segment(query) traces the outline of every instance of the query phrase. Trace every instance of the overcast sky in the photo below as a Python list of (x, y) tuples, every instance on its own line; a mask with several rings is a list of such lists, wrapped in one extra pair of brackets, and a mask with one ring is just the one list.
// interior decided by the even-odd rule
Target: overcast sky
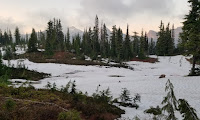
[(73, 26), (82, 30), (89, 27), (94, 25), (94, 19), (97, 13), (101, 24), (103, 22), (110, 28), (114, 25), (120, 26), (124, 31), (128, 23), (131, 32), (135, 31), (139, 32), (143, 29), (148, 32), (150, 30), (157, 30), (161, 20), (166, 24), (169, 22), (172, 24), (174, 23), (176, 27), (182, 26), (182, 22), (185, 14), (187, 14), (189, 10), (189, 5), (186, 0), (0, 0), (0, 29), (4, 30), (7, 28), (13, 29), (18, 25), (22, 33), (30, 32), (33, 27), (37, 30), (45, 30), (48, 21), (53, 18), (57, 18), (61, 19), (64, 28), (68, 27)]

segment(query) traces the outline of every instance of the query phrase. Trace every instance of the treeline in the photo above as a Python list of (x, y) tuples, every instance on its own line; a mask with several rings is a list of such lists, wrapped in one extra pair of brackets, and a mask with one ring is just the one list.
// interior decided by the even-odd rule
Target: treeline
[(132, 58), (137, 57), (141, 59), (145, 59), (150, 55), (172, 55), (177, 51), (174, 51), (175, 47), (174, 42), (174, 28), (170, 29), (169, 23), (164, 29), (164, 25), (161, 21), (160, 30), (158, 33), (158, 39), (156, 43), (152, 38), (150, 39), (148, 38), (147, 33), (142, 30), (140, 37), (136, 31), (133, 36), (130, 36), (129, 31), (129, 27), (128, 24), (125, 36), (122, 30), (119, 26), (118, 28), (114, 24), (110, 36), (108, 33), (108, 29), (105, 23), (99, 25), (99, 20), (97, 15), (95, 19), (95, 24), (93, 28), (89, 27), (90, 28), (84, 30), (84, 32), (82, 36), (78, 34), (74, 36), (70, 37), (69, 27), (66, 34), (63, 33), (63, 29), (62, 27), (61, 20), (57, 19), (50, 20), (47, 25), (46, 31), (42, 32), (36, 32), (33, 27), (31, 35), (26, 35), (22, 37), (17, 26), (14, 33), (14, 38), (15, 42), (13, 41), (12, 34), (9, 30), (2, 33), (0, 30), (0, 41), (1, 45), (12, 45), (14, 49), (16, 45), (23, 45), (27, 44), (28, 48), (27, 52), (37, 52), (38, 48), (44, 48), (46, 55), (53, 55), (57, 51), (69, 51), (75, 53), (80, 56), (86, 55), (90, 57), (94, 60), (99, 58), (110, 58), (118, 62), (123, 61), (131, 60)]
[(130, 36), (129, 31), (129, 26), (127, 25), (126, 35), (124, 35), (122, 29), (119, 27), (118, 29), (115, 24), (112, 28), (111, 36), (108, 34), (108, 30), (105, 23), (99, 27), (99, 20), (97, 15), (95, 19), (95, 24), (93, 28), (85, 29), (83, 34), (81, 37), (79, 34), (72, 36), (72, 40), (70, 40), (69, 28), (65, 36), (62, 31), (62, 26), (60, 20), (53, 20), (48, 22), (48, 26), (46, 32), (46, 40), (45, 45), (45, 50), (47, 55), (52, 55), (54, 51), (70, 51), (82, 56), (86, 55), (90, 57), (94, 60), (99, 58), (97, 57), (106, 58), (110, 58), (118, 62), (123, 61), (130, 60), (135, 57), (139, 57), (140, 59), (144, 59), (150, 55), (173, 55), (175, 47), (174, 42), (174, 28), (170, 29), (169, 23), (165, 30), (163, 25), (165, 24), (161, 23), (160, 31), (158, 35), (157, 45), (151, 37), (150, 41), (146, 32), (142, 31), (139, 37), (137, 32), (134, 32), (134, 36)]

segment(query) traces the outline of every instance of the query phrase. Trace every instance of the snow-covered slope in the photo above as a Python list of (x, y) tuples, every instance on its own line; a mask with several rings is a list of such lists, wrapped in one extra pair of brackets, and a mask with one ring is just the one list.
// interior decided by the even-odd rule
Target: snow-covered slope
[[(142, 112), (152, 106), (156, 106), (160, 104), (164, 96), (166, 96), (165, 89), (165, 84), (169, 78), (174, 85), (175, 95), (179, 98), (183, 98), (189, 101), (189, 104), (197, 110), (199, 117), (200, 115), (200, 94), (200, 86), (199, 88), (200, 81), (200, 77), (185, 77), (189, 72), (191, 66), (184, 56), (175, 56), (173, 57), (159, 57), (160, 62), (156, 63), (130, 62), (126, 63), (136, 69), (133, 71), (128, 69), (120, 68), (113, 68), (115, 67), (108, 68), (100, 66), (82, 66), (70, 65), (47, 63), (34, 63), (24, 59), (24, 63), (29, 69), (52, 74), (52, 77), (41, 80), (39, 84), (33, 84), (37, 88), (44, 88), (47, 82), (56, 83), (58, 87), (65, 85), (70, 81), (76, 80), (77, 86), (78, 89), (84, 92), (88, 92), (90, 96), (94, 92), (99, 84), (101, 90), (109, 87), (114, 98), (119, 97), (119, 96), (123, 87), (129, 89), (133, 97), (138, 92), (141, 96), (141, 103), (139, 103), (139, 109), (129, 108), (123, 108), (126, 110), (126, 114), (122, 116), (132, 118), (137, 115), (142, 119), (148, 118), (149, 117)], [(167, 78), (159, 79), (160, 74), (165, 74)], [(17, 60), (11, 60), (10, 63), (17, 65)], [(113, 75), (118, 75), (122, 77), (109, 77)], [(4, 63), (8, 63), (5, 60)], [(155, 55), (151, 57), (156, 57)]]

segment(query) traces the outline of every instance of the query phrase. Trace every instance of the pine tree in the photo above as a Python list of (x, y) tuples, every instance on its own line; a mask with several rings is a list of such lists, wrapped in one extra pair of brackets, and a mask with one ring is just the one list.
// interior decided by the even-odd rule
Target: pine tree
[(80, 55), (80, 50), (81, 44), (80, 39), (81, 39), (79, 34), (78, 33), (75, 37), (74, 46), (75, 51), (77, 55)]
[(50, 20), (48, 23), (48, 27), (46, 31), (47, 31), (47, 37), (45, 47), (45, 51), (47, 55), (53, 55), (53, 46), (55, 39), (55, 34), (56, 36), (55, 31), (53, 26), (53, 22)]
[(13, 40), (11, 31), (9, 30), (8, 34), (9, 38), (9, 40), (8, 44), (12, 44)]
[(132, 56), (131, 48), (130, 43), (129, 29), (129, 27), (127, 24), (127, 30), (125, 39), (123, 47), (124, 51), (124, 59), (126, 60), (130, 60)]
[(3, 38), (3, 45), (8, 45), (9, 43), (9, 37), (7, 32), (5, 30)]
[(144, 59), (146, 57), (145, 54), (145, 39), (143, 29), (141, 34), (140, 41), (140, 48), (138, 57), (141, 59)]
[[(169, 22), (166, 28), (165, 34), (165, 38), (166, 42), (164, 43), (166, 43), (166, 47), (165, 54), (168, 55), (172, 55), (174, 51), (174, 39), (173, 37), (172, 39), (172, 34), (174, 38), (174, 28), (173, 27), (171, 31), (169, 27), (170, 26)], [(172, 32), (173, 29), (173, 34)]]
[(110, 37), (111, 44), (111, 48), (110, 55), (112, 58), (116, 58), (117, 55), (116, 50), (116, 36), (117, 30), (115, 24), (112, 28), (111, 39)]
[(144, 53), (146, 56), (149, 55), (149, 50), (148, 37), (146, 32), (145, 31), (144, 42)]
[(99, 22), (97, 14), (95, 20), (95, 25), (93, 29), (92, 45), (93, 57), (96, 59), (97, 56), (100, 51), (99, 36)]
[(117, 60), (120, 62), (122, 59), (123, 45), (123, 33), (121, 29), (120, 28), (117, 30), (116, 39), (116, 50)]
[(62, 31), (62, 29), (61, 20), (59, 20), (61, 19), (57, 20), (56, 25), (56, 37), (57, 35), (56, 39), (57, 43), (56, 42), (57, 46), (58, 47), (56, 47), (58, 51), (64, 51), (64, 35)]
[(193, 60), (192, 67), (190, 73), (190, 75), (195, 75), (195, 65), (198, 58), (199, 60), (200, 56), (200, 28), (199, 30), (200, 26), (200, 1), (198, 0), (188, 0), (188, 1), (190, 4), (191, 9), (188, 15), (185, 16), (185, 21), (183, 23), (183, 31), (181, 35), (182, 42), (186, 53), (189, 54), (193, 55)]
[(178, 108), (177, 104), (178, 106), (178, 102), (175, 96), (173, 89), (174, 89), (173, 85), (170, 81), (169, 79), (166, 84), (165, 92), (166, 90), (166, 92), (168, 91), (167, 95), (162, 102), (162, 103), (164, 106), (163, 105), (162, 110), (167, 112), (168, 113), (167, 120), (176, 120), (177, 118), (175, 117), (175, 113), (174, 111), (178, 109), (177, 106)]
[(133, 40), (134, 38), (133, 43), (133, 57), (136, 57), (139, 53), (139, 39), (138, 34), (139, 33), (135, 32), (134, 33)]
[(100, 48), (101, 53), (102, 57), (107, 57), (108, 56), (107, 51), (108, 53), (107, 49), (108, 45), (107, 47), (108, 37), (107, 28), (105, 24), (106, 23), (104, 23), (101, 28), (101, 35)]
[(33, 27), (32, 31), (28, 44), (28, 52), (37, 52), (37, 35), (34, 28)]
[(149, 54), (151, 55), (155, 55), (155, 41), (154, 43), (153, 38), (151, 38), (151, 40), (149, 44)]
[(16, 45), (19, 45), (21, 41), (20, 42), (21, 37), (20, 32), (18, 27), (16, 27), (15, 32), (15, 39)]
[(164, 39), (165, 35), (164, 37), (165, 32), (164, 29), (164, 25), (162, 21), (161, 20), (161, 25), (159, 27), (160, 31), (158, 33), (158, 37), (156, 47), (156, 51), (157, 55), (165, 55), (165, 49), (166, 47), (165, 44), (166, 46), (165, 41), (165, 37)]
[(1, 29), (0, 30), (0, 43), (2, 46), (3, 42), (3, 35)]
[(71, 47), (70, 38), (69, 27), (67, 31), (66, 42), (65, 40), (66, 44), (66, 47), (69, 52), (70, 50), (70, 45)]
[(183, 99), (180, 99), (178, 100), (179, 104), (179, 110), (182, 115), (183, 119), (184, 120), (199, 120), (199, 119), (196, 113), (196, 110), (189, 105), (187, 101)]

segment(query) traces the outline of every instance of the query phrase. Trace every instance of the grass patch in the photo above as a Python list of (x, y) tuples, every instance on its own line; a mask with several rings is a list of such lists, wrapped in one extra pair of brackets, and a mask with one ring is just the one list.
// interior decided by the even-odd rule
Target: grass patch
[[(82, 120), (83, 119), (91, 120), (94, 119), (100, 119), (109, 120), (119, 118), (123, 113), (124, 115), (124, 111), (108, 102), (101, 100), (106, 96), (102, 97), (90, 97), (80, 92), (79, 93), (75, 92), (75, 93), (66, 92), (66, 90), (62, 91), (58, 91), (57, 89), (51, 90), (53, 89), (35, 89), (35, 88), (31, 86), (27, 87), (22, 87), (16, 88), (5, 86), (0, 85), (0, 119), (10, 119), (31, 120), (35, 119), (46, 120), (56, 120), (60, 117), (72, 117), (75, 115), (76, 117), (80, 115)], [(13, 105), (12, 110), (9, 110), (5, 109), (6, 101), (10, 100), (6, 104), (9, 105)], [(74, 111), (78, 111), (75, 113), (80, 113), (78, 114), (74, 114), (73, 116), (69, 116), (67, 112), (72, 110), (72, 112)]]

